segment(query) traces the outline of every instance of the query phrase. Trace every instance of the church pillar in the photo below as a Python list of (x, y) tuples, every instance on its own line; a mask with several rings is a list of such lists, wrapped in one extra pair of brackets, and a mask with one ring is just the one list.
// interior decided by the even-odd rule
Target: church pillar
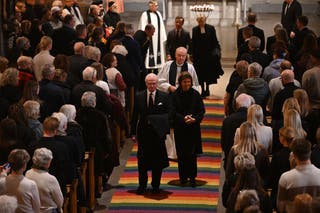
[(228, 22), (226, 16), (227, 3), (226, 0), (222, 0), (221, 16), (220, 25), (221, 26), (227, 26), (228, 24)]

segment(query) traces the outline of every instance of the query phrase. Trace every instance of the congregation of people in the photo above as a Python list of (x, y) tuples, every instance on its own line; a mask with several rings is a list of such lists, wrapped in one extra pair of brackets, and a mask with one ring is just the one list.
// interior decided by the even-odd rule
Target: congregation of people
[(296, 0), (285, 0), (282, 7), (281, 22), (274, 24), (274, 35), (265, 38), (264, 30), (255, 26), (258, 21), (257, 14), (251, 12), (247, 16), (248, 25), (238, 30), (238, 36), (237, 40), (238, 52), (236, 59), (235, 70), (232, 74), (227, 85), (224, 100), (225, 117), (223, 121), (221, 133), (221, 145), (224, 153), (223, 166), (225, 170), (225, 180), (222, 192), (222, 200), (227, 212), (300, 212), (319, 212), (320, 183), (319, 174), (320, 170), (319, 159), (320, 127), (319, 106), (320, 94), (319, 86), (320, 78), (320, 60), (319, 37), (308, 27), (309, 17), (304, 15), (300, 3)]
[[(18, 0), (7, 1), (6, 14), (2, 14), (5, 24), (3, 30), (5, 55), (0, 57), (0, 163), (1, 167), (0, 190), (0, 202), (8, 202), (20, 212), (61, 212), (67, 191), (67, 185), (78, 179), (77, 193), (79, 206), (87, 206), (87, 196), (80, 169), (87, 151), (94, 152), (94, 176), (97, 183), (94, 196), (100, 197), (102, 192), (109, 189), (108, 180), (114, 168), (120, 165), (119, 154), (126, 138), (131, 137), (138, 145), (138, 196), (148, 191), (148, 170), (152, 171), (152, 194), (161, 193), (161, 180), (162, 170), (169, 166), (169, 158), (177, 159), (180, 185), (197, 187), (197, 156), (202, 153), (200, 124), (205, 113), (203, 98), (210, 95), (209, 85), (214, 84), (224, 72), (221, 63), (221, 49), (214, 26), (207, 24), (206, 16), (199, 16), (191, 34), (183, 28), (184, 17), (176, 16), (174, 29), (167, 32), (156, 0), (149, 0), (147, 11), (142, 12), (137, 29), (121, 18), (121, 1), (108, 1), (106, 11), (101, 0), (93, 0), (87, 12), (78, 6), (77, 0), (49, 1)], [(280, 23), (275, 24), (273, 36), (265, 38), (264, 31), (256, 26), (258, 14), (252, 13), (247, 14), (248, 26), (239, 29), (237, 41), (238, 49), (235, 67), (227, 86), (224, 101), (225, 118), (221, 129), (221, 146), (225, 156), (223, 163), (226, 175), (222, 196), (227, 212), (287, 212), (297, 212), (299, 208), (310, 209), (320, 195), (320, 181), (317, 177), (320, 171), (320, 129), (320, 89), (320, 39), (308, 26), (308, 17), (304, 15), (298, 0), (284, 0)]]

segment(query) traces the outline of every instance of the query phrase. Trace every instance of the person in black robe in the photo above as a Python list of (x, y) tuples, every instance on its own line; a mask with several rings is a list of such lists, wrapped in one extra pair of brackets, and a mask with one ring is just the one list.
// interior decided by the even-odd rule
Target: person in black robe
[(191, 51), (194, 64), (202, 91), (201, 95), (205, 97), (210, 95), (209, 89), (209, 85), (217, 82), (217, 78), (225, 72), (222, 69), (220, 61), (221, 57), (220, 49), (220, 45), (217, 39), (216, 32), (214, 26), (206, 24), (206, 17), (201, 16), (197, 17), (198, 26), (194, 27), (192, 31), (192, 51)]
[(201, 137), (200, 124), (203, 118), (205, 111), (204, 104), (202, 99), (200, 95), (196, 90), (192, 88), (192, 79), (191, 75), (187, 72), (182, 72), (178, 79), (179, 85), (176, 91), (172, 96), (172, 107), (170, 111), (170, 121), (172, 121), (174, 130), (176, 148), (178, 159), (179, 178), (181, 184), (186, 184), (189, 177), (192, 188), (196, 186), (195, 178), (197, 175), (197, 155), (202, 153), (202, 144)]

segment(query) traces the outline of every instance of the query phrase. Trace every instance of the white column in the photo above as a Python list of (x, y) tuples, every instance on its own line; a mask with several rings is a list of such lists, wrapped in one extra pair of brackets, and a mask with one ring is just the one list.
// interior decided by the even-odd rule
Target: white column
[(241, 14), (241, 4), (240, 0), (237, 0), (237, 4), (235, 10), (235, 17), (234, 24), (235, 26), (243, 24), (242, 23), (242, 22), (240, 18)]
[(243, 7), (243, 21), (246, 21), (247, 16), (246, 11), (247, 13), (247, 1), (246, 0), (242, 0), (243, 2), (242, 1)]
[(220, 22), (220, 26), (227, 26), (228, 24), (228, 22), (226, 16), (227, 4), (226, 0), (222, 0), (222, 4), (221, 13), (222, 13)]
[(173, 15), (172, 4), (172, 0), (168, 0), (168, 5), (167, 9), (168, 13), (167, 13), (168, 15), (166, 23), (169, 25), (172, 25), (174, 22)]
[(187, 20), (187, 11), (188, 13), (187, 8), (187, 0), (183, 0), (182, 3), (182, 17), (185, 19), (184, 24), (188, 24), (189, 22), (189, 20), (190, 16)]

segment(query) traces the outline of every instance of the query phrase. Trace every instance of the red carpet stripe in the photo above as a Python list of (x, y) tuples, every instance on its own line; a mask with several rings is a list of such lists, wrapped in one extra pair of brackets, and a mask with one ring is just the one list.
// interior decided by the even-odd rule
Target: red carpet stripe
[(188, 185), (184, 187), (179, 186), (177, 162), (170, 162), (170, 167), (164, 170), (161, 181), (161, 188), (163, 191), (158, 195), (152, 195), (150, 191), (143, 195), (136, 195), (135, 191), (138, 186), (137, 160), (136, 156), (137, 150), (137, 144), (134, 145), (132, 152), (127, 161), (126, 168), (119, 181), (119, 185), (113, 196), (108, 212), (137, 213), (173, 213), (192, 212), (201, 213), (216, 212), (217, 208), (218, 200), (219, 174), (221, 163), (220, 130), (223, 118), (223, 100), (205, 100), (206, 113), (203, 121), (201, 125), (203, 142), (203, 149), (204, 153), (198, 157), (198, 168), (197, 187), (193, 188)]

